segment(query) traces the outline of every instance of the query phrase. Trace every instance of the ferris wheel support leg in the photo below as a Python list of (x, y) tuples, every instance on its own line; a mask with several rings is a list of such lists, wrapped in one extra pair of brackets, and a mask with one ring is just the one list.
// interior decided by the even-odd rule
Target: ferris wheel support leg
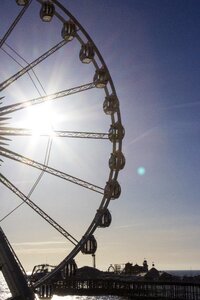
[(0, 227), (0, 262), (1, 270), (3, 274), (9, 288), (12, 295), (12, 300), (34, 300), (35, 298), (33, 291), (28, 286), (27, 281), (18, 263), (18, 260), (16, 255), (10, 245), (2, 229)]

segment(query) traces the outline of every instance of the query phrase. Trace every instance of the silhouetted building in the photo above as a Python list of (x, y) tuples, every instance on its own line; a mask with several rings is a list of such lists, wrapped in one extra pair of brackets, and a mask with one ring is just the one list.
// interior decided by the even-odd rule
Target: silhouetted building
[(127, 274), (137, 274), (141, 273), (148, 272), (148, 267), (147, 260), (144, 260), (143, 265), (141, 266), (137, 265), (139, 264), (132, 265), (132, 263), (127, 263), (125, 264), (124, 273)]
[(146, 279), (151, 279), (152, 280), (159, 279), (160, 275), (159, 271), (154, 267), (152, 267), (147, 273), (145, 276)]

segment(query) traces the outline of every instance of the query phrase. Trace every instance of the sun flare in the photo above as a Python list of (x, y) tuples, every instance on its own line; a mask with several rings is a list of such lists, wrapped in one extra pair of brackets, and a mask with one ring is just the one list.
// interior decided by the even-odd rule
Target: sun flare
[(35, 137), (43, 135), (48, 135), (53, 136), (54, 134), (54, 128), (58, 117), (53, 110), (50, 105), (46, 104), (39, 107), (36, 106), (34, 107), (27, 108), (26, 115), (22, 121), (20, 121), (20, 127), (28, 129), (30, 129), (32, 132), (33, 137)]

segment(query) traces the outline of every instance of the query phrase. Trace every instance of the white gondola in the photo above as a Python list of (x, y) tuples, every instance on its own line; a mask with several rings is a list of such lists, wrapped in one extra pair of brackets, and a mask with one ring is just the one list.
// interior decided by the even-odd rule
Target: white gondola
[(24, 5), (28, 4), (29, 0), (16, 0), (16, 3), (21, 6), (26, 6)]
[(49, 1), (45, 1), (44, 3), (43, 1), (40, 12), (40, 16), (41, 20), (45, 22), (49, 22), (51, 21), (53, 17), (55, 12), (55, 8), (54, 4)]
[(108, 198), (115, 199), (119, 198), (119, 197), (121, 193), (121, 188), (117, 180), (116, 180), (113, 179), (108, 182), (107, 183), (104, 190), (104, 195)]
[(108, 81), (108, 74), (104, 67), (101, 68), (96, 70), (93, 80), (96, 87), (99, 88), (103, 88), (107, 85)]
[(113, 95), (110, 95), (106, 97), (105, 96), (105, 100), (103, 104), (103, 108), (104, 112), (108, 115), (111, 115), (118, 111), (119, 106), (119, 102), (118, 99), (116, 95), (112, 94)]
[(91, 62), (93, 59), (95, 54), (93, 45), (89, 44), (91, 43), (85, 43), (87, 44), (83, 44), (80, 51), (79, 56), (80, 59), (82, 63), (87, 63), (87, 64)]
[(73, 40), (74, 37), (76, 33), (76, 25), (70, 20), (68, 21), (66, 21), (63, 25), (63, 27), (61, 33), (63, 39), (67, 41), (69, 41)]
[(121, 141), (124, 137), (125, 133), (123, 126), (122, 127), (121, 123), (117, 122), (116, 123), (111, 125), (109, 131), (108, 136), (110, 141), (113, 142), (117, 142)]
[(123, 169), (125, 165), (125, 158), (122, 152), (120, 151), (115, 151), (113, 154), (112, 152), (109, 160), (109, 165), (110, 169), (114, 171), (118, 171)]
[(83, 246), (82, 250), (81, 250), (83, 254), (94, 254), (96, 252), (97, 248), (97, 242), (93, 235), (91, 236), (90, 236), (88, 240), (87, 240)]

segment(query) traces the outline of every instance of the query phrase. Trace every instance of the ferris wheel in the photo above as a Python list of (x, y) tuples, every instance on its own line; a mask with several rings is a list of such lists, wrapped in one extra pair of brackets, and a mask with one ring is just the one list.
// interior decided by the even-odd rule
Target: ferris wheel
[[(72, 14), (57, 0), (46, 1), (42, 0), (17, 0), (15, 1), (3, 1), (2, 10), (5, 16), (1, 34), (0, 46), (1, 50), (0, 57), (1, 68), (0, 83), (1, 98), (0, 115), (0, 154), (1, 164), (0, 181), (4, 188), (2, 197), (8, 199), (14, 197), (23, 201), (18, 206), (25, 205), (30, 207), (69, 241), (72, 247), (68, 254), (53, 271), (34, 284), (36, 288), (60, 272), (66, 276), (73, 267), (73, 260), (78, 253), (94, 255), (97, 248), (97, 242), (93, 234), (97, 228), (104, 228), (110, 225), (112, 217), (108, 208), (110, 201), (119, 198), (121, 189), (117, 179), (120, 170), (124, 168), (125, 160), (122, 150), (122, 141), (124, 137), (124, 129), (121, 122), (119, 100), (109, 71), (100, 52), (87, 32)], [(54, 204), (54, 211), (58, 208), (62, 200), (67, 204), (68, 217), (70, 221), (70, 214), (77, 212), (79, 218), (76, 222), (83, 231), (79, 238), (74, 232), (61, 226), (49, 213), (48, 206)], [(82, 229), (82, 219), (80, 219), (81, 210), (87, 210), (90, 217), (90, 222)], [(48, 198), (48, 203), (41, 208), (40, 204)], [(56, 115), (55, 120), (49, 117), (53, 111)], [(15, 208), (8, 212), (3, 219), (14, 212)], [(83, 202), (88, 204), (82, 208)]]

